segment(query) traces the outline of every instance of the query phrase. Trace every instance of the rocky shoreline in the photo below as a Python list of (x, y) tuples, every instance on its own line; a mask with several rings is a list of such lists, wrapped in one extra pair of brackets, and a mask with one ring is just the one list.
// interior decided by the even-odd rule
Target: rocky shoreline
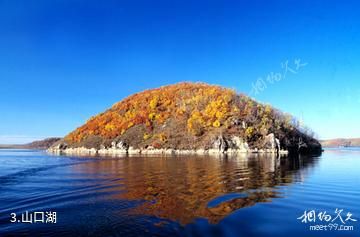
[(288, 150), (281, 149), (279, 141), (273, 134), (269, 134), (264, 141), (264, 144), (262, 148), (250, 148), (248, 144), (239, 137), (234, 136), (227, 139), (222, 136), (217, 137), (210, 148), (188, 149), (155, 148), (151, 146), (143, 148), (135, 148), (122, 141), (113, 141), (110, 147), (101, 146), (99, 149), (95, 148), (79, 147), (69, 147), (64, 141), (54, 145), (47, 150), (49, 153), (71, 155), (112, 156), (137, 155), (208, 155), (231, 154), (259, 153), (288, 154)]
[(208, 155), (231, 154), (236, 154), (255, 153), (288, 154), (288, 150), (282, 150), (278, 151), (274, 149), (259, 149), (243, 150), (231, 149), (224, 152), (219, 152), (221, 151), (215, 149), (211, 149), (205, 150), (206, 149), (190, 150), (164, 149), (147, 148), (145, 149), (135, 149), (131, 148), (127, 150), (110, 148), (106, 149), (99, 149), (91, 148), (80, 147), (76, 148), (71, 148), (61, 149), (51, 148), (47, 150), (50, 153), (56, 154), (75, 155), (86, 155), (113, 156), (136, 155), (197, 155)]

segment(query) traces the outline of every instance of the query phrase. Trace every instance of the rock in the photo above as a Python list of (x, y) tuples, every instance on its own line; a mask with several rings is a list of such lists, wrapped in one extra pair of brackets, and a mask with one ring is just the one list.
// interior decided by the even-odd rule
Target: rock
[(269, 134), (265, 137), (263, 147), (266, 149), (271, 149), (273, 151), (279, 152), (280, 150), (280, 143), (279, 138), (278, 140), (272, 132), (271, 134)]
[(207, 152), (213, 154), (218, 153), (216, 154), (223, 153), (227, 153), (231, 154), (236, 153), (244, 153), (251, 152), (248, 143), (244, 141), (242, 137), (237, 136), (233, 136), (230, 138), (225, 138), (225, 137), (221, 135), (216, 138), (213, 143), (212, 148), (205, 152)]
[(208, 152), (204, 149), (199, 149), (195, 151), (196, 153), (197, 154), (202, 155), (207, 153)]
[(68, 146), (66, 143), (60, 143), (59, 145), (58, 143), (57, 149), (62, 150), (66, 149)]
[(233, 118), (231, 121), (231, 125), (234, 126), (240, 126), (244, 129), (248, 128), (247, 127), (246, 122), (241, 120), (238, 118)]
[(237, 150), (241, 152), (245, 152), (249, 150), (249, 146), (248, 145), (242, 138), (237, 136), (233, 136), (231, 139), (231, 143), (230, 148), (234, 150)]
[(239, 126), (243, 123), (242, 122), (239, 118), (233, 118), (231, 121), (231, 125), (235, 126)]
[(131, 154), (129, 155), (134, 154), (141, 154), (142, 152), (142, 150), (141, 149), (137, 149), (132, 147), (129, 147), (128, 152), (128, 154)]
[(276, 151), (279, 152), (281, 150), (280, 141), (278, 138), (275, 138), (276, 147)]
[(117, 141), (119, 142), (113, 141), (111, 144), (113, 149), (127, 150), (126, 151), (129, 149), (129, 145), (122, 141)]
[(121, 155), (129, 153), (130, 147), (131, 149), (131, 153), (139, 152), (138, 151), (137, 149), (136, 151), (126, 143), (122, 141), (114, 141), (111, 143), (111, 147), (107, 148), (103, 145), (101, 145), (99, 150), (98, 153), (106, 155), (107, 154), (114, 155), (119, 154)]
[(221, 135), (220, 137), (219, 135), (213, 143), (213, 149), (220, 151), (221, 153), (225, 153), (229, 147), (227, 140)]
[(176, 153), (177, 152), (173, 149), (166, 149), (165, 152), (165, 154), (170, 155), (175, 155)]
[(243, 121), (242, 124), (243, 129), (246, 129), (247, 127), (245, 121)]
[(308, 149), (308, 145), (304, 142), (302, 138), (299, 138), (298, 147), (298, 151), (301, 153), (307, 150)]

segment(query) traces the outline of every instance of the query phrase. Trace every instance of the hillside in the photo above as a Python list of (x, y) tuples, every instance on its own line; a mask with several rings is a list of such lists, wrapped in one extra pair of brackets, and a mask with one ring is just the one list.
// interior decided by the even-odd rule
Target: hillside
[(285, 150), (292, 152), (300, 152), (321, 151), (321, 146), (317, 141), (303, 132), (294, 118), (275, 109), (268, 105), (261, 104), (244, 95), (239, 95), (233, 90), (217, 86), (200, 83), (180, 83), (146, 91), (135, 94), (113, 105), (110, 109), (89, 119), (86, 123), (69, 134), (60, 142), (55, 145), (53, 150), (67, 150), (80, 147), (90, 149), (95, 153), (100, 150), (104, 151), (108, 149), (131, 150), (140, 153), (145, 150), (163, 149), (180, 150), (193, 150), (212, 151), (217, 150), (221, 152), (241, 150), (252, 151), (270, 149)]
[(45, 138), (47, 139), (36, 141), (34, 141), (30, 143), (26, 144), (7, 145), (0, 145), (0, 149), (44, 149), (44, 150), (49, 148), (50, 147), (55, 143), (61, 140), (61, 138)]
[(47, 149), (53, 145), (55, 143), (61, 140), (61, 138), (53, 137), (52, 138), (48, 138), (41, 140), (38, 141), (34, 141), (30, 143), (23, 145), (24, 148), (29, 149)]
[(322, 140), (321, 143), (323, 147), (343, 147), (341, 146), (350, 147), (360, 147), (360, 138), (353, 138), (349, 139), (340, 138), (336, 139)]

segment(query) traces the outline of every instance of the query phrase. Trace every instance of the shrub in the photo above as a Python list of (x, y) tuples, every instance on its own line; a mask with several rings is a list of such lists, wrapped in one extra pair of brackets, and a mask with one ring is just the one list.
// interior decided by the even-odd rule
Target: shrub
[(217, 120), (213, 123), (213, 127), (218, 128), (221, 126), (221, 122), (220, 124), (219, 120)]
[(249, 139), (251, 139), (254, 134), (254, 128), (250, 126), (251, 127), (248, 127), (245, 131), (245, 136)]
[(148, 116), (151, 121), (154, 121), (156, 118), (156, 114), (154, 113), (150, 113), (149, 116)]
[(152, 108), (152, 110), (156, 109), (156, 108), (158, 105), (158, 101), (159, 101), (158, 97), (154, 97), (150, 102), (149, 105), (151, 110)]
[(187, 122), (187, 126), (190, 133), (191, 132), (193, 135), (198, 136), (202, 135), (204, 131), (205, 122), (203, 118), (201, 113), (198, 111), (194, 111), (190, 117)]
[(167, 136), (163, 133), (159, 134), (158, 136), (161, 142), (166, 143), (167, 141)]
[(144, 141), (145, 140), (149, 140), (147, 139), (151, 138), (151, 135), (147, 133), (146, 132), (143, 136)]

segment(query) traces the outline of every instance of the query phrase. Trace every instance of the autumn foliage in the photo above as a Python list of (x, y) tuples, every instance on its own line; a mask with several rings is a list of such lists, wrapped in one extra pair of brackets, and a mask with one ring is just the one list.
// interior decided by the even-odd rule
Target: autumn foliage
[(65, 137), (65, 140), (70, 143), (78, 143), (87, 138), (93, 136), (99, 137), (110, 140), (126, 134), (132, 128), (138, 126), (143, 127), (146, 131), (138, 136), (144, 141), (156, 139), (156, 143), (160, 145), (168, 141), (169, 134), (153, 132), (155, 128), (160, 128), (165, 125), (167, 121), (171, 120), (179, 124), (184, 124), (182, 131), (190, 136), (199, 137), (210, 132), (227, 130), (241, 134), (249, 140), (265, 135), (275, 129), (292, 129), (291, 121), (283, 114), (269, 106), (260, 104), (244, 95), (239, 95), (233, 90), (217, 86), (200, 83), (181, 83), (173, 85), (167, 86), (156, 89), (149, 90), (135, 94), (115, 104), (108, 110), (98, 115), (91, 118), (82, 126), (78, 128)]

